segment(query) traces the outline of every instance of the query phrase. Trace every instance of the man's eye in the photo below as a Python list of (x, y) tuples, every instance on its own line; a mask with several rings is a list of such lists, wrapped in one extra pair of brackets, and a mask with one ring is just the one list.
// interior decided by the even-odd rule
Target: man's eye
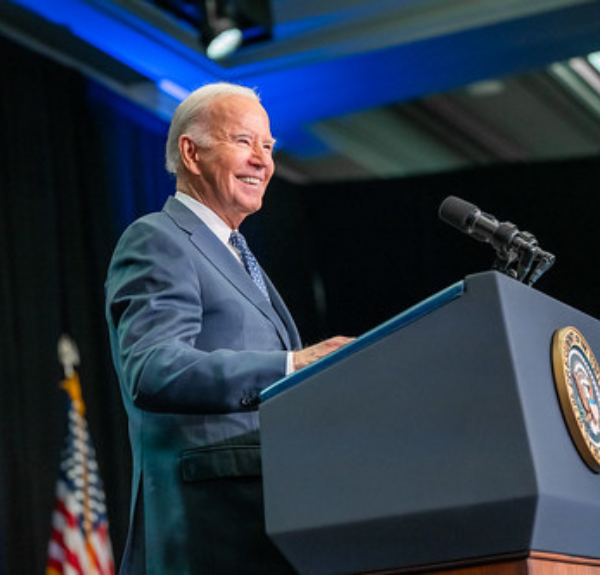
[(245, 146), (253, 144), (249, 138), (245, 138), (241, 137), (243, 138), (238, 138), (237, 141), (240, 144)]

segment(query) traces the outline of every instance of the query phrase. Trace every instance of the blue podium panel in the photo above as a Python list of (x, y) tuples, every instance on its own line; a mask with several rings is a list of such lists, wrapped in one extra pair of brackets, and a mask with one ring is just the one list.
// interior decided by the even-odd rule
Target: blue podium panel
[(595, 532), (600, 525), (600, 477), (588, 469), (573, 445), (562, 415), (553, 380), (551, 350), (552, 335), (557, 328), (573, 325), (583, 332), (591, 346), (600, 349), (600, 324), (594, 319), (502, 275), (493, 272), (467, 277), (463, 289), (425, 308), (429, 313), (399, 316), (369, 334), (328, 359), (267, 391), (260, 408), (267, 528), (269, 535), (300, 573), (328, 575), (432, 564), (534, 550), (600, 558), (600, 541)]

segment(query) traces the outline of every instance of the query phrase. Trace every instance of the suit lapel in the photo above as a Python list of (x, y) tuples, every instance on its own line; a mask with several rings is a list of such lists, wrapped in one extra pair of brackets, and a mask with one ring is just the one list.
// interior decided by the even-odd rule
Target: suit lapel
[(286, 327), (286, 332), (289, 336), (291, 345), (291, 349), (300, 349), (301, 345), (301, 339), (295, 323), (284, 301), (266, 273), (261, 269), (263, 273), (272, 304), (279, 317)]
[[(197, 249), (203, 253), (216, 269), (220, 273), (247, 299), (265, 316), (274, 324), (286, 349), (292, 349), (295, 343), (291, 340), (297, 339), (297, 333), (291, 317), (279, 295), (265, 273), (265, 280), (268, 286), (269, 293), (273, 295), (273, 306), (266, 300), (250, 276), (229, 250), (202, 221), (185, 206), (173, 198), (169, 198), (163, 210), (175, 221), (178, 226), (190, 234), (190, 239)], [(293, 328), (289, 332), (274, 307), (276, 301), (279, 308), (283, 310), (291, 322)], [(286, 318), (286, 323), (290, 324)]]

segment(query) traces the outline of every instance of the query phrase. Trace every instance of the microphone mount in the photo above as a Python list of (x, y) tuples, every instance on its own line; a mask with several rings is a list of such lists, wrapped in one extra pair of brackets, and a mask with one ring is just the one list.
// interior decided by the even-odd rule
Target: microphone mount
[(512, 222), (499, 222), (494, 216), (484, 213), (474, 205), (454, 196), (448, 196), (440, 206), (439, 211), (439, 216), (442, 220), (477, 240), (485, 243), (489, 243), (496, 252), (496, 259), (493, 264), (492, 268), (505, 274), (512, 278), (531, 286), (553, 265), (556, 259), (554, 255), (541, 249), (535, 236), (529, 232), (521, 232)]

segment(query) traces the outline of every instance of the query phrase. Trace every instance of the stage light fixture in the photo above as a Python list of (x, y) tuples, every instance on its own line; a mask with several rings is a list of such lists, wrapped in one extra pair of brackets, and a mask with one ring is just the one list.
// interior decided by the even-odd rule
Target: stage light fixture
[(208, 57), (214, 60), (220, 60), (232, 54), (244, 45), (268, 39), (271, 35), (271, 24), (270, 5), (268, 0), (203, 0), (203, 20), (200, 39)]

